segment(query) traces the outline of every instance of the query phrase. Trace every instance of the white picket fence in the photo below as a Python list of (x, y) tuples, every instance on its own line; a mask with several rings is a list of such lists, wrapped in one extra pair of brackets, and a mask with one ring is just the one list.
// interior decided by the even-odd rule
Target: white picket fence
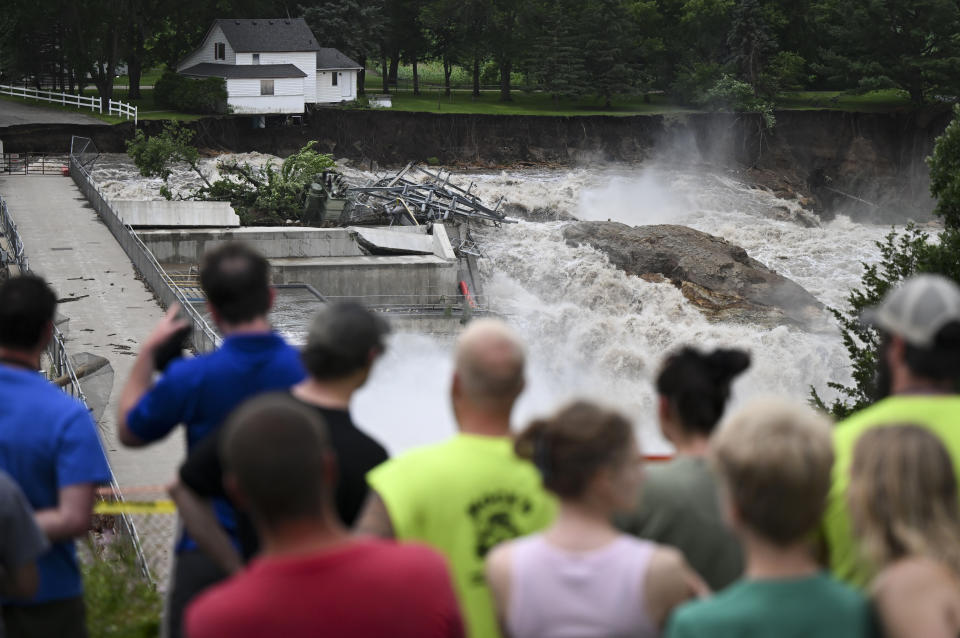
[[(64, 93), (0, 84), (0, 94), (5, 94), (13, 96), (61, 104), (67, 106), (74, 106), (78, 108), (88, 108), (92, 111), (103, 113), (103, 101), (101, 97), (86, 96), (75, 94)], [(124, 116), (128, 119), (133, 118), (136, 126), (139, 107), (119, 101), (115, 101), (111, 99), (108, 103), (108, 113)]]

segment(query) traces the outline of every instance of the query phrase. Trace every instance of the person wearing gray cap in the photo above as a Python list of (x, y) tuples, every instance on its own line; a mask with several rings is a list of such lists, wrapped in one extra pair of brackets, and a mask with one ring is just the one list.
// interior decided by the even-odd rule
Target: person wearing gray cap
[(864, 313), (863, 320), (877, 328), (880, 334), (878, 387), (880, 400), (838, 424), (834, 430), (835, 460), (830, 491), (821, 530), (831, 569), (838, 578), (859, 586), (866, 586), (872, 571), (856, 542), (847, 500), (847, 491), (854, 448), (861, 435), (874, 428), (909, 423), (926, 428), (941, 439), (956, 466), (960, 467), (960, 395), (956, 392), (960, 379), (960, 286), (947, 278), (937, 275), (919, 275), (906, 280), (902, 285), (888, 293), (880, 304)]
[[(331, 447), (337, 458), (338, 479), (335, 494), (336, 511), (344, 524), (352, 526), (368, 496), (366, 473), (389, 458), (382, 445), (354, 424), (349, 411), (351, 398), (366, 382), (378, 357), (383, 353), (389, 328), (385, 321), (361, 305), (353, 303), (326, 304), (313, 319), (301, 357), (309, 377), (289, 390), (293, 398), (316, 411), (327, 425)], [(227, 497), (222, 482), (222, 471), (219, 436), (203, 441), (181, 467), (178, 480), (169, 490), (180, 511), (184, 524), (202, 549), (228, 573), (235, 573), (258, 549), (259, 541), (250, 520), (244, 515), (238, 516), (238, 534), (242, 557), (226, 537), (211, 521), (212, 512), (207, 505), (208, 499)]]

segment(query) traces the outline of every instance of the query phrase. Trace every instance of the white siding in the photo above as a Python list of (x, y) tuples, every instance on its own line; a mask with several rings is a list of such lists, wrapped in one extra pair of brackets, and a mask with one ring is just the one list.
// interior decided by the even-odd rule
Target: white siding
[(302, 114), (305, 109), (303, 95), (297, 96), (265, 96), (228, 98), (228, 104), (232, 109), (232, 113), (237, 114)]
[(307, 75), (303, 80), (303, 89), (306, 102), (313, 102), (316, 91), (316, 52), (260, 52), (260, 64), (294, 64)]
[(236, 65), (247, 65), (252, 64), (252, 53), (245, 53), (238, 52), (236, 55)]
[[(204, 62), (215, 63), (237, 64), (237, 55), (226, 38), (218, 24), (211, 30), (200, 48), (195, 52), (189, 55), (177, 68), (178, 71)], [(215, 43), (222, 42), (225, 44), (225, 60), (215, 60)]]
[[(316, 101), (319, 103), (334, 103), (356, 99), (357, 95), (357, 72), (352, 70), (347, 71), (319, 70), (317, 73), (316, 88), (317, 86)], [(339, 73), (338, 83), (335, 87), (331, 83), (331, 73)], [(348, 87), (347, 96), (343, 89), (344, 84)]]
[(260, 96), (260, 79), (227, 79), (228, 103), (233, 109), (233, 113), (245, 114), (292, 113), (303, 113), (305, 109), (304, 105), (303, 78), (283, 78), (274, 80), (274, 96)]

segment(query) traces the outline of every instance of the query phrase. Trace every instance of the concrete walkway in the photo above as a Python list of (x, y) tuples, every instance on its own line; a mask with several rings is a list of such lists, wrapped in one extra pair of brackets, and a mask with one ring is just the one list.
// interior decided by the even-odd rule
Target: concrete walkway
[(164, 313), (144, 284), (136, 278), (132, 263), (70, 178), (58, 176), (0, 176), (0, 191), (21, 234), (31, 269), (47, 279), (61, 300), (58, 311), (70, 319), (65, 342), (70, 354), (86, 352), (108, 358), (115, 372), (113, 390), (100, 424), (104, 444), (120, 488), (166, 484), (172, 479), (184, 455), (184, 439), (179, 429), (159, 443), (140, 449), (127, 449), (119, 444), (116, 434), (116, 410), (121, 388), (130, 371), (140, 344)]
[[(107, 124), (103, 121), (88, 114), (91, 112), (87, 110), (85, 115), (83, 109), (78, 109), (74, 112), (41, 106), (35, 106), (12, 100), (0, 99), (0, 128), (13, 125), (54, 123), (59, 124)], [(2, 132), (0, 132), (0, 139), (2, 139)]]

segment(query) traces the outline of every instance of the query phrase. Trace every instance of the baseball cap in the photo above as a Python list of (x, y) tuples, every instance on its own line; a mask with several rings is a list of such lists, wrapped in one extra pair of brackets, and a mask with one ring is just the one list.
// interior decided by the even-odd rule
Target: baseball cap
[(388, 323), (382, 318), (362, 305), (354, 302), (326, 303), (317, 313), (311, 323), (304, 351), (323, 352), (344, 359), (355, 359), (364, 360), (372, 349), (384, 350), (384, 339), (390, 330)]
[(898, 287), (888, 293), (880, 304), (864, 311), (861, 318), (864, 322), (901, 337), (912, 345), (925, 348), (933, 345), (940, 330), (951, 322), (960, 322), (960, 286), (942, 275), (924, 274), (912, 277), (906, 280)]

